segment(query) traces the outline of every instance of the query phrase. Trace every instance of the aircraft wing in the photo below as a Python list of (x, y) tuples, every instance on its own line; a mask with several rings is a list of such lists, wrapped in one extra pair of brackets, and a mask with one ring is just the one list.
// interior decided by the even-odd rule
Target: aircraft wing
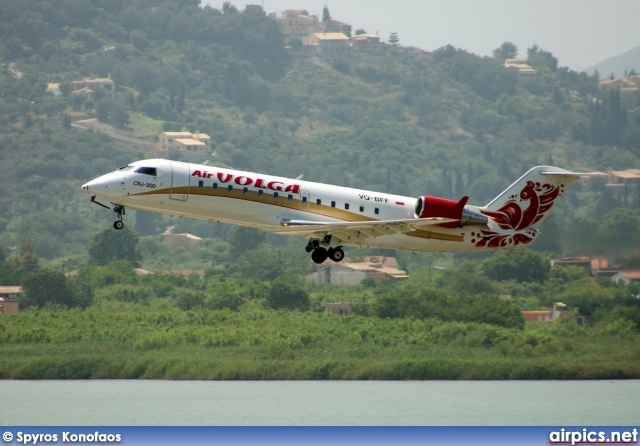
[(455, 219), (436, 217), (431, 218), (410, 219), (377, 221), (339, 222), (319, 222), (299, 220), (282, 220), (281, 223), (283, 230), (278, 232), (289, 234), (295, 234), (300, 236), (313, 237), (319, 238), (329, 234), (343, 240), (363, 240), (388, 235), (392, 235), (400, 233), (406, 233), (418, 230), (423, 230), (435, 225), (454, 222), (460, 220)]

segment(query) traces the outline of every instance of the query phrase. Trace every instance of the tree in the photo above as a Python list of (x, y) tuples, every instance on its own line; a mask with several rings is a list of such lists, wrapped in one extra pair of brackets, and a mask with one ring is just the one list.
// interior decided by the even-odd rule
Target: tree
[(593, 218), (600, 220), (604, 215), (613, 210), (619, 208), (619, 204), (613, 194), (611, 188), (604, 188), (600, 194), (600, 196), (596, 202), (595, 207), (593, 214)]
[(483, 262), (482, 267), (485, 273), (490, 279), (500, 281), (511, 280), (515, 280), (519, 282), (544, 282), (548, 279), (550, 268), (549, 261), (540, 253), (527, 249), (510, 250), (498, 251), (489, 259)]
[(322, 20), (325, 24), (326, 23), (332, 20), (329, 10), (327, 6), (324, 6), (323, 9), (322, 16)]
[(631, 255), (640, 243), (640, 216), (634, 211), (630, 209), (620, 208), (616, 208), (606, 213), (601, 219), (598, 233), (601, 239), (612, 253), (621, 258), (627, 255)]
[(222, 10), (224, 14), (232, 13), (236, 13), (238, 11), (237, 10), (236, 6), (235, 6), (228, 1), (225, 1), (223, 4)]
[(443, 287), (455, 293), (474, 295), (486, 293), (495, 293), (495, 285), (486, 276), (477, 273), (469, 268), (456, 268), (458, 269), (446, 270), (442, 276), (442, 283)]
[(221, 293), (216, 293), (215, 295), (208, 298), (205, 303), (207, 308), (215, 310), (220, 310), (225, 308), (229, 309), (233, 311), (238, 311), (241, 305), (245, 303), (244, 299), (237, 293), (227, 292), (223, 292)]
[(178, 114), (182, 114), (184, 110), (185, 104), (185, 100), (186, 92), (185, 85), (186, 84), (182, 83), (177, 96), (175, 106), (176, 111)]
[(129, 111), (125, 104), (118, 102), (111, 107), (110, 114), (110, 119), (113, 124), (121, 128), (125, 128), (129, 123)]
[(71, 127), (72, 122), (70, 114), (64, 113), (63, 116), (63, 121), (62, 125), (63, 129), (68, 131), (72, 128)]
[(345, 59), (341, 58), (335, 58), (331, 63), (331, 65), (335, 70), (344, 74), (349, 74), (350, 72), (350, 68), (349, 64)]
[(532, 45), (534, 46), (527, 50), (527, 63), (534, 68), (539, 70), (542, 69), (547, 69), (548, 71), (555, 72), (558, 70), (558, 59), (553, 56), (552, 53), (541, 50), (537, 45)]
[(590, 217), (575, 216), (569, 223), (564, 240), (564, 248), (569, 252), (576, 255), (582, 255), (595, 254), (599, 252), (600, 240), (595, 236), (598, 231), (598, 222)]
[(81, 269), (77, 277), (73, 283), (78, 286), (93, 289), (117, 284), (124, 285), (136, 284), (138, 277), (134, 268), (131, 263), (125, 260), (111, 262), (107, 265)]
[(280, 276), (271, 283), (267, 299), (267, 304), (269, 308), (276, 309), (298, 310), (305, 311), (309, 309), (311, 305), (309, 295), (304, 286), (299, 278), (291, 276)]
[(142, 257), (137, 247), (139, 240), (139, 236), (125, 226), (122, 230), (115, 230), (111, 228), (106, 229), (94, 237), (94, 240), (89, 249), (89, 255), (92, 263), (96, 265), (104, 265), (116, 260), (126, 260), (130, 262), (135, 266), (140, 266)]
[(4, 248), (0, 245), (0, 284), (4, 285), (15, 284), (19, 283), (18, 276), (17, 272), (14, 265), (7, 260), (6, 255)]
[(493, 57), (494, 57), (503, 61), (507, 59), (511, 59), (517, 57), (518, 49), (516, 45), (511, 42), (504, 42), (501, 46), (493, 51)]
[(176, 305), (182, 310), (187, 311), (203, 305), (205, 301), (205, 296), (203, 292), (190, 290), (181, 289), (177, 298), (176, 299)]
[(161, 232), (164, 226), (163, 220), (161, 215), (156, 213), (138, 210), (136, 212), (135, 227), (135, 231), (139, 234), (146, 236), (155, 235)]
[(516, 328), (520, 329), (524, 328), (525, 322), (521, 309), (517, 303), (508, 299), (501, 299), (495, 295), (479, 295), (469, 299), (461, 299), (462, 303), (457, 305), (457, 318), (462, 321), (467, 322), (475, 322), (496, 325), (511, 328)]
[(557, 296), (557, 299), (570, 307), (576, 308), (581, 315), (586, 316), (591, 316), (596, 309), (609, 307), (612, 303), (612, 294), (608, 289), (603, 287), (591, 278), (585, 278), (579, 281), (574, 282), (563, 292)]
[(244, 112), (242, 117), (243, 121), (247, 126), (248, 127), (252, 124), (256, 123), (258, 119), (258, 116), (253, 107), (248, 107), (246, 111)]
[(30, 305), (41, 306), (48, 304), (54, 304), (68, 307), (79, 306), (87, 306), (90, 302), (86, 295), (82, 296), (77, 296), (74, 288), (64, 274), (60, 271), (48, 268), (40, 268), (26, 275), (22, 283), (26, 298), (26, 303)]
[(234, 258), (248, 251), (256, 249), (260, 244), (264, 242), (266, 234), (265, 232), (254, 228), (242, 226), (234, 226), (228, 231), (227, 240), (231, 247), (231, 252)]
[(392, 32), (389, 37), (388, 41), (391, 46), (394, 47), (394, 48), (399, 46), (399, 39), (397, 33), (398, 32)]
[(32, 113), (26, 113), (24, 116), (23, 124), (23, 128), (26, 129), (27, 129), (31, 128), (34, 124), (34, 120), (31, 114)]
[(560, 255), (563, 251), (563, 247), (562, 244), (565, 239), (564, 231), (557, 221), (555, 214), (551, 214), (547, 218), (543, 220), (540, 226), (540, 234), (536, 239), (536, 241), (531, 248), (539, 252), (552, 252)]
[(287, 39), (287, 43), (291, 48), (293, 51), (297, 51), (301, 50), (303, 46), (303, 42), (301, 38), (297, 36), (292, 36)]
[(596, 145), (603, 145), (622, 146), (626, 145), (625, 131), (629, 123), (626, 108), (621, 100), (619, 89), (612, 89), (607, 94), (599, 95), (591, 107), (591, 126), (589, 134), (590, 138), (589, 143)]
[(109, 121), (109, 115), (112, 105), (112, 101), (108, 98), (104, 97), (99, 100), (95, 103), (96, 116), (99, 121), (105, 123)]
[(19, 281), (27, 274), (38, 269), (39, 267), (39, 258), (36, 253), (30, 238), (28, 236), (22, 240), (19, 255), (10, 256), (7, 260), (7, 267), (13, 276), (13, 280)]
[(439, 290), (427, 288), (419, 291), (408, 290), (404, 289), (395, 290), (379, 295), (372, 304), (371, 313), (380, 318), (401, 318), (412, 317), (421, 319), (430, 318), (435, 318), (443, 320), (451, 320), (448, 296), (443, 292)]
[(454, 321), (483, 323), (507, 327), (520, 328), (524, 327), (524, 319), (517, 304), (508, 300), (503, 300), (494, 295), (480, 294), (473, 296), (466, 294), (449, 295), (439, 290), (431, 289), (423, 289), (419, 291), (402, 289), (391, 291), (377, 297), (371, 308), (371, 314), (381, 318), (398, 318), (439, 319), (443, 321)]
[(295, 132), (299, 129), (300, 125), (300, 123), (296, 120), (289, 122), (287, 126), (288, 130), (291, 132), (291, 136), (294, 136)]

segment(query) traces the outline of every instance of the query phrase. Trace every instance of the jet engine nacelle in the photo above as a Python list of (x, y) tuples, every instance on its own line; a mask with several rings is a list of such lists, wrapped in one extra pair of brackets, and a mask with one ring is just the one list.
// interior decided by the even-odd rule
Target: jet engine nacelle
[(422, 196), (417, 199), (414, 214), (415, 218), (444, 218), (457, 220), (453, 222), (439, 224), (438, 226), (448, 228), (455, 228), (462, 225), (486, 225), (488, 221), (487, 217), (472, 209), (465, 207), (469, 197), (465, 195), (460, 201), (456, 201), (442, 198), (429, 196)]
[(454, 228), (458, 226), (462, 217), (462, 212), (469, 197), (465, 196), (458, 202), (451, 200), (437, 197), (427, 196), (420, 196), (416, 203), (414, 214), (416, 218), (437, 218), (435, 217), (454, 219), (458, 221), (454, 222), (444, 223), (438, 226), (450, 228)]

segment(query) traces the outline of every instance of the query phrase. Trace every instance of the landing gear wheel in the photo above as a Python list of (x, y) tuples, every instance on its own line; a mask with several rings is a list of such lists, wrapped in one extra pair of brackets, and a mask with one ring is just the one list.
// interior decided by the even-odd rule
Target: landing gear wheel
[(344, 259), (344, 252), (341, 247), (337, 247), (335, 248), (330, 248), (328, 252), (328, 257), (335, 262), (339, 262)]
[(120, 230), (124, 227), (123, 216), (125, 214), (125, 210), (124, 206), (119, 205), (115, 205), (113, 209), (113, 210), (116, 214), (116, 220), (113, 225), (113, 226), (116, 230)]
[(328, 253), (326, 249), (321, 247), (319, 247), (313, 251), (312, 256), (311, 254), (312, 259), (316, 264), (320, 264), (324, 262), (327, 258), (328, 257)]

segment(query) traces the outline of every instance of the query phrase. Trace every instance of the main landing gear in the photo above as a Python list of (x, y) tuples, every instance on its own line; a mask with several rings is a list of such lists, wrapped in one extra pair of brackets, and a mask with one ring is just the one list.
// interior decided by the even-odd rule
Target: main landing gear
[(311, 257), (315, 264), (319, 264), (323, 263), (328, 258), (336, 262), (340, 262), (344, 257), (344, 252), (341, 246), (325, 248), (319, 245), (322, 244), (329, 244), (331, 239), (330, 234), (321, 240), (314, 239), (310, 240), (305, 249), (308, 252), (312, 252)]

